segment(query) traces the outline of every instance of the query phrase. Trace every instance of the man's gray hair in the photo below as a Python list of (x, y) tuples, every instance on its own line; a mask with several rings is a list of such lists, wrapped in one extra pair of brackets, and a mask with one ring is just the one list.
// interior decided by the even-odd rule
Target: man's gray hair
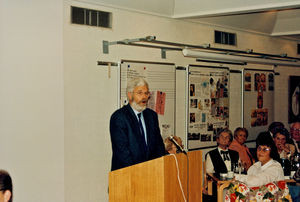
[(216, 138), (219, 138), (222, 132), (223, 133), (224, 132), (229, 134), (230, 135), (230, 139), (231, 143), (233, 139), (233, 135), (231, 131), (232, 130), (227, 129), (229, 128), (225, 128), (223, 129), (222, 129), (216, 134)]
[(134, 78), (128, 81), (127, 86), (127, 93), (129, 92), (133, 92), (134, 88), (139, 87), (137, 86), (142, 86), (146, 85), (148, 89), (149, 87), (147, 82), (144, 78), (140, 77), (136, 77), (138, 78)]

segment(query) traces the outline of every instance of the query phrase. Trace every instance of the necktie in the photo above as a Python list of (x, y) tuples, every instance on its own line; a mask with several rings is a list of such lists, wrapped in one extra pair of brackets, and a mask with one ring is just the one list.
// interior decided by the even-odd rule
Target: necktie
[(138, 117), (139, 127), (142, 137), (143, 141), (143, 145), (146, 152), (147, 152), (147, 148), (146, 139), (145, 140), (146, 137), (144, 131), (144, 130), (141, 119), (141, 113), (138, 113)]
[(230, 159), (228, 155), (230, 153), (227, 151), (221, 151), (221, 153), (223, 156), (224, 161), (228, 160), (229, 162), (230, 160)]

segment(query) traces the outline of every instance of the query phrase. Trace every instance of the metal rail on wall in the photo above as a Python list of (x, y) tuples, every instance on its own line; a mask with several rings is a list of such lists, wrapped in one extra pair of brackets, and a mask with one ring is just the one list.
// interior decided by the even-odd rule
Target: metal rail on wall
[(155, 36), (147, 36), (143, 38), (130, 39), (126, 39), (119, 41), (103, 41), (103, 53), (108, 55), (109, 51), (109, 46), (114, 45), (125, 45), (141, 47), (161, 49), (161, 58), (166, 58), (166, 51), (181, 51), (185, 57), (191, 57), (196, 58), (200, 61), (202, 59), (208, 60), (205, 62), (226, 63), (239, 63), (244, 65), (248, 63), (261, 64), (265, 64), (277, 66), (287, 66), (300, 67), (300, 58), (293, 57), (289, 57), (286, 53), (282, 54), (271, 54), (256, 52), (253, 51), (253, 49), (244, 50), (238, 50), (218, 48), (211, 47), (211, 44), (196, 45), (163, 41), (157, 40)]

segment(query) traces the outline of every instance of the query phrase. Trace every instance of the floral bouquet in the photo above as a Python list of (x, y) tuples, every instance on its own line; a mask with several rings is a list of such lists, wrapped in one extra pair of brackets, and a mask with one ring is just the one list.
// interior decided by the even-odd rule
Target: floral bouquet
[(230, 184), (227, 188), (227, 190), (225, 196), (225, 202), (245, 201), (258, 202), (262, 201), (265, 202), (274, 201), (285, 202), (292, 201), (290, 196), (288, 187), (287, 186), (285, 181), (279, 181), (266, 184), (259, 187), (249, 187), (245, 184), (241, 182), (237, 181), (234, 181), (230, 183)]

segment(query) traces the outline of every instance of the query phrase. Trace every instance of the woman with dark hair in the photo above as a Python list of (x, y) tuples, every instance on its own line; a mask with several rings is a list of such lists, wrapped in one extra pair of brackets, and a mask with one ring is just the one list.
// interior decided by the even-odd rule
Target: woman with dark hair
[(284, 128), (284, 124), (281, 122), (273, 122), (269, 125), (268, 130), (269, 132), (272, 137), (275, 135), (276, 130)]
[(258, 161), (250, 167), (246, 175), (237, 175), (235, 179), (243, 182), (251, 187), (260, 186), (275, 181), (284, 180), (284, 175), (283, 170), (280, 163), (274, 160), (278, 157), (277, 149), (268, 132), (260, 133), (257, 139), (257, 155)]
[(7, 171), (3, 170), (0, 170), (0, 202), (12, 202), (13, 194), (12, 188), (13, 189), (12, 185), (12, 181), (10, 176)]
[[(271, 137), (269, 132), (261, 132), (256, 139), (256, 150), (260, 144), (261, 145), (262, 141), (263, 143), (267, 143), (270, 146), (274, 148), (271, 148), (272, 150), (271, 158), (276, 161), (280, 162), (280, 156), (279, 156), (277, 148), (272, 137)], [(257, 156), (256, 159), (258, 160)]]

